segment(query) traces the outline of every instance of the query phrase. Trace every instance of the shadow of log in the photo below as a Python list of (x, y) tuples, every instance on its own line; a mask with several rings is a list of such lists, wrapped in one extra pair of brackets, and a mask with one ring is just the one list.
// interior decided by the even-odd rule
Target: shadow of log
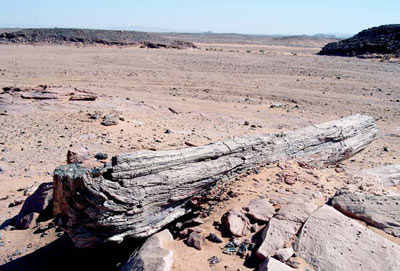
[(52, 271), (57, 270), (62, 271), (67, 270), (84, 271), (82, 270), (112, 271), (117, 270), (120, 265), (126, 262), (130, 255), (138, 246), (142, 244), (142, 240), (129, 240), (117, 246), (110, 246), (93, 249), (79, 249), (75, 248), (70, 238), (65, 233), (63, 236), (51, 243), (35, 251), (30, 254), (26, 255), (0, 266), (0, 271), (24, 271), (28, 270), (33, 271)]

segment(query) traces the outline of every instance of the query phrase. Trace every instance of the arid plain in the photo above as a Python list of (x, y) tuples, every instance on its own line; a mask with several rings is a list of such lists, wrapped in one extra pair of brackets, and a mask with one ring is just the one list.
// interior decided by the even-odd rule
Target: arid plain
[[(379, 137), (362, 152), (341, 165), (342, 170), (328, 167), (317, 172), (319, 183), (297, 183), (293, 186), (277, 181), (276, 173), (282, 169), (275, 165), (232, 183), (229, 189), (243, 196), (215, 204), (210, 216), (204, 219), (203, 230), (207, 233), (212, 231), (214, 222), (229, 208), (240, 208), (257, 195), (305, 190), (314, 192), (327, 201), (339, 188), (352, 184), (352, 180), (361, 170), (389, 164), (399, 164), (400, 155), (400, 64), (393, 62), (382, 62), (372, 59), (321, 56), (315, 55), (328, 40), (293, 40), (269, 41), (240, 42), (204, 40), (196, 41), (197, 49), (152, 49), (132, 47), (0, 45), (0, 87), (35, 88), (43, 84), (65, 93), (74, 92), (92, 93), (98, 97), (95, 101), (71, 101), (67, 99), (42, 100), (22, 98), (20, 94), (1, 93), (0, 98), (0, 164), (2, 171), (0, 175), (0, 221), (5, 221), (16, 215), (22, 205), (8, 207), (25, 198), (24, 193), (32, 186), (52, 181), (52, 172), (58, 166), (66, 163), (67, 149), (87, 147), (91, 154), (105, 153), (109, 156), (140, 150), (160, 150), (175, 149), (194, 145), (199, 146), (236, 136), (287, 132), (310, 125), (358, 113), (374, 116), (380, 131)], [(0, 262), (5, 270), (20, 270), (16, 267), (39, 263), (30, 270), (50, 270), (54, 263), (44, 255), (35, 253), (39, 248), (51, 246), (63, 234), (52, 228), (44, 232), (34, 233), (37, 229), (1, 231)], [(191, 270), (239, 270), (250, 270), (239, 257), (221, 254), (221, 247), (207, 243), (201, 252), (185, 245), (183, 241), (175, 241), (170, 245), (175, 254), (173, 270), (189, 270), (185, 264), (191, 260)], [(119, 123), (113, 126), (103, 126), (100, 119), (91, 118), (98, 111), (100, 116), (108, 113), (118, 115)], [(209, 269), (207, 259), (216, 254), (223, 262)], [(67, 262), (67, 266), (80, 270), (78, 266)], [(399, 238), (387, 237), (399, 244)]]

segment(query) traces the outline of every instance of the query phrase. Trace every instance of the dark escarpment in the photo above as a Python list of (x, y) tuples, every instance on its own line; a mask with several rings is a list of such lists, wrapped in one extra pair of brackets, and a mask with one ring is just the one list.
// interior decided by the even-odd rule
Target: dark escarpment
[(376, 54), (379, 55), (392, 55), (399, 58), (400, 52), (400, 24), (393, 24), (391, 25), (384, 25), (364, 30), (352, 37), (338, 42), (333, 42), (324, 46), (318, 54), (321, 55), (346, 56), (351, 57), (355, 56), (372, 55)]
[(57, 45), (68, 44), (96, 45), (139, 46), (150, 48), (173, 48), (177, 49), (192, 48), (197, 48), (193, 43), (175, 40), (169, 38), (156, 33), (152, 33), (133, 31), (103, 30), (85, 29), (50, 28), (35, 29), (22, 29), (17, 31), (0, 33), (0, 44), (53, 44)]

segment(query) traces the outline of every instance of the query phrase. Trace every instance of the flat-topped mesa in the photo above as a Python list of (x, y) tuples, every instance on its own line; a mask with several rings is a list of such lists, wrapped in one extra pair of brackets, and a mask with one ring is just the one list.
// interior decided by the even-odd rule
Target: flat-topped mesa
[(64, 219), (66, 230), (77, 247), (91, 247), (103, 242), (120, 242), (126, 237), (140, 238), (149, 236), (176, 219), (191, 211), (191, 206), (187, 203), (191, 197), (204, 193), (218, 184), (233, 178), (248, 170), (259, 168), (270, 163), (295, 159), (321, 165), (335, 163), (348, 158), (359, 152), (376, 138), (378, 131), (374, 119), (364, 115), (354, 115), (342, 119), (308, 127), (286, 134), (276, 134), (254, 137), (243, 137), (230, 139), (200, 147), (191, 147), (178, 150), (160, 151), (143, 151), (115, 156), (110, 167), (101, 169), (87, 169), (75, 164), (58, 167), (54, 174), (54, 213)]

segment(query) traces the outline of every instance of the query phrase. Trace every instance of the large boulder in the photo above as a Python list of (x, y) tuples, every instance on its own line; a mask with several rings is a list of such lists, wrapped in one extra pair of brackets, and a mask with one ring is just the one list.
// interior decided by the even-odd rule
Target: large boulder
[(173, 241), (173, 238), (171, 234), (167, 229), (163, 231), (155, 234), (147, 239), (141, 248), (133, 253), (129, 259), (120, 269), (120, 271), (167, 271), (171, 270), (172, 265), (173, 261), (173, 252), (165, 247), (165, 243)]
[(297, 250), (297, 254), (311, 264), (316, 271), (363, 271), (367, 270), (372, 271), (395, 271), (400, 270), (400, 246), (388, 240), (348, 217), (342, 214), (330, 206), (324, 205), (311, 215), (306, 222), (299, 234)]
[(24, 202), (23, 206), (18, 214), (15, 219), (15, 226), (20, 229), (25, 229), (31, 227), (36, 220), (36, 219), (47, 220), (53, 216), (53, 210), (52, 212), (53, 204), (53, 183), (42, 183), (33, 194), (28, 197)]
[(389, 196), (367, 195), (359, 193), (344, 193), (333, 198), (332, 203), (335, 208), (346, 215), (366, 222), (366, 223), (383, 230), (388, 233), (400, 238), (400, 196)]
[(243, 208), (246, 213), (246, 215), (250, 218), (259, 222), (267, 222), (272, 218), (275, 213), (275, 210), (271, 203), (270, 203), (268, 199), (252, 199), (247, 206)]

